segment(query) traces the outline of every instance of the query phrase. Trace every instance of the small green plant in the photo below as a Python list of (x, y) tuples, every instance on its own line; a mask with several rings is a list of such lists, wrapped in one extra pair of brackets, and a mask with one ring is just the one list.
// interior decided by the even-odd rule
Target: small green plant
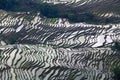
[(51, 23), (55, 23), (57, 19), (58, 18), (52, 18), (51, 21)]

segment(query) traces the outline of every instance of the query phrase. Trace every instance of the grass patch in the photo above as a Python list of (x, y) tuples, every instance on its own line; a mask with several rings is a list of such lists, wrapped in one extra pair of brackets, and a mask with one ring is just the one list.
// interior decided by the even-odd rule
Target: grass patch
[(51, 23), (55, 23), (57, 20), (57, 18), (52, 18), (51, 21)]
[(33, 16), (29, 15), (25, 15), (24, 18), (29, 21), (31, 21), (33, 18)]

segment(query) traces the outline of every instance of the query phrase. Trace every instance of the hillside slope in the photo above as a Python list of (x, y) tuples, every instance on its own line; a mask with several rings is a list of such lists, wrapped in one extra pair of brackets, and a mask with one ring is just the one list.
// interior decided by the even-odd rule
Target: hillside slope
[[(11, 1), (12, 0), (7, 0), (3, 1), (1, 0), (0, 7), (2, 9), (4, 9), (10, 11), (22, 11), (27, 12), (25, 11), (34, 12), (39, 12), (43, 15), (50, 18), (58, 18), (56, 17), (66, 18), (70, 20), (68, 21), (75, 22), (80, 22), (97, 23), (119, 23), (120, 21), (120, 1), (118, 0), (71, 0), (73, 1), (69, 0), (70, 1), (66, 0), (57, 0), (34, 0), (36, 1), (31, 0), (27, 1), (23, 0), (21, 1), (17, 0)], [(57, 4), (54, 3), (57, 2)]]

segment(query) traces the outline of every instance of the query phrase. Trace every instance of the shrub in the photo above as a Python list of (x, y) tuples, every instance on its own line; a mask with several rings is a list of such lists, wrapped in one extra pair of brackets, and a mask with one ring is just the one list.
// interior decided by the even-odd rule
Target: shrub
[(117, 59), (113, 61), (110, 67), (111, 72), (114, 74), (112, 77), (114, 80), (120, 80), (120, 61), (118, 57), (118, 59), (116, 58)]

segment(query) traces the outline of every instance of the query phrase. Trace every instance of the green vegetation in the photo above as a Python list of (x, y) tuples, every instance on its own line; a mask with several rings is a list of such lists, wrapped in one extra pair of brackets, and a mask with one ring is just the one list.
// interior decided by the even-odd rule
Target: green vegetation
[(32, 14), (28, 15), (25, 15), (24, 18), (28, 21), (29, 21), (33, 20), (34, 16), (33, 18)]
[(120, 65), (119, 67), (115, 67), (113, 70), (114, 75), (113, 79), (115, 80), (119, 80), (120, 78)]
[(44, 16), (51, 17), (53, 18), (58, 16), (59, 12), (57, 8), (58, 7), (53, 6), (55, 5), (43, 3), (41, 5), (40, 3), (39, 9), (40, 11)]
[(55, 23), (57, 19), (58, 18), (52, 18), (51, 21), (51, 23)]
[[(113, 79), (115, 80), (119, 80), (120, 78), (120, 60), (118, 59), (117, 59), (112, 63), (111, 67), (111, 71), (115, 74), (114, 75)], [(116, 41), (115, 43), (114, 41), (114, 45), (110, 48), (113, 50), (117, 50), (119, 52), (120, 50), (120, 42)], [(120, 54), (118, 52), (117, 56), (120, 56)]]
[(111, 67), (111, 70), (114, 74), (113, 79), (115, 80), (119, 80), (120, 78), (120, 67), (119, 63), (120, 61), (119, 60), (115, 60), (117, 61), (114, 61)]
[(120, 42), (116, 41), (115, 41), (113, 47), (112, 45), (111, 49), (114, 50), (120, 51)]

